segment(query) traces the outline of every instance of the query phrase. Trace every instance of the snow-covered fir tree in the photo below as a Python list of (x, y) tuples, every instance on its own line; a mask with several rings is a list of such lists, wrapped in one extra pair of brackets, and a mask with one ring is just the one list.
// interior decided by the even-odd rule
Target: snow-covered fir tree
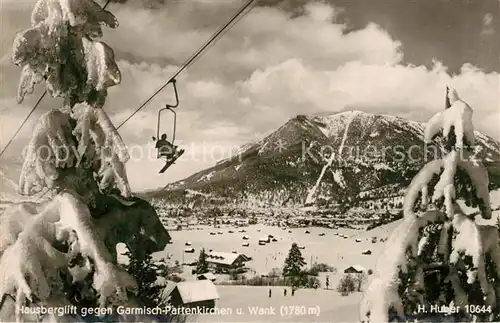
[(306, 263), (298, 246), (296, 243), (293, 243), (286, 259), (285, 258), (285, 263), (283, 269), (283, 276), (288, 279), (291, 284), (293, 288), (298, 288), (301, 284), (301, 279), (303, 278), (302, 271), (303, 267)]
[(43, 114), (35, 127), (25, 156), (19, 183), (20, 194), (31, 195), (48, 190), (52, 193), (52, 199), (42, 203), (23, 203), (6, 210), (0, 217), (0, 321), (54, 321), (68, 318), (40, 316), (18, 310), (23, 306), (62, 306), (66, 305), (112, 307), (120, 305), (139, 305), (144, 303), (134, 295), (138, 289), (136, 280), (117, 264), (116, 245), (120, 242), (125, 243), (135, 258), (143, 259), (152, 252), (162, 250), (170, 239), (151, 204), (132, 196), (124, 166), (129, 157), (126, 147), (104, 109), (108, 88), (120, 84), (121, 76), (112, 49), (99, 39), (102, 35), (102, 24), (115, 29), (118, 25), (117, 19), (92, 0), (38, 0), (31, 16), (31, 27), (19, 33), (14, 42), (12, 60), (22, 71), (18, 92), (19, 103), (40, 83), (44, 84), (48, 93), (55, 98), (61, 98), (64, 103)]
[(199, 257), (197, 262), (196, 269), (196, 274), (203, 274), (208, 272), (208, 268), (207, 255), (205, 251), (205, 249), (201, 249)]
[[(500, 258), (499, 233), (494, 224), (480, 224), (478, 219), (490, 220), (492, 216), (489, 198), (487, 171), (474, 154), (474, 128), (472, 122), (473, 109), (451, 87), (447, 87), (447, 107), (431, 118), (425, 130), (425, 143), (437, 145), (443, 149), (444, 157), (428, 162), (415, 177), (406, 191), (403, 208), (404, 218), (387, 242), (384, 250), (378, 261), (375, 273), (360, 305), (360, 321), (367, 322), (412, 321), (500, 321)], [(479, 208), (478, 216), (465, 214), (458, 201), (463, 201), (467, 206)]]

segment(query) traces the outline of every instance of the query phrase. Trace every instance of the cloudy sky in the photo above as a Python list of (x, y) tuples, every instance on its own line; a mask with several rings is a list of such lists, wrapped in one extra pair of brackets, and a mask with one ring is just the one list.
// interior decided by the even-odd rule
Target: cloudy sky
[[(500, 73), (499, 0), (418, 0), (332, 0), (326, 1), (290, 0), (263, 0), (256, 6), (184, 73), (177, 79), (181, 103), (178, 111), (177, 142), (188, 149), (185, 155), (163, 175), (157, 174), (163, 163), (148, 157), (147, 152), (154, 152), (151, 138), (156, 132), (156, 113), (164, 104), (173, 100), (171, 87), (165, 90), (141, 112), (122, 127), (119, 132), (131, 149), (132, 159), (127, 166), (132, 188), (136, 190), (159, 187), (214, 164), (216, 160), (228, 156), (244, 143), (257, 139), (274, 130), (295, 115), (358, 109), (369, 112), (391, 114), (423, 122), (443, 107), (445, 84), (451, 84), (475, 110), (475, 125), (481, 131), (499, 141)], [(103, 40), (113, 48), (122, 74), (122, 84), (111, 89), (105, 108), (115, 124), (119, 124), (167, 79), (202, 44), (244, 4), (243, 0), (116, 0), (108, 6), (121, 23), (117, 30), (106, 30)], [(20, 70), (10, 62), (11, 45), (16, 33), (28, 26), (33, 0), (0, 0), (0, 108), (2, 116), (0, 126), (0, 148), (4, 147), (43, 90), (41, 87), (21, 105), (14, 102)], [(47, 97), (24, 129), (2, 157), (1, 167), (15, 178), (20, 166), (20, 152), (27, 141), (38, 116), (58, 103)], [(166, 116), (163, 129), (171, 138), (173, 116)]]

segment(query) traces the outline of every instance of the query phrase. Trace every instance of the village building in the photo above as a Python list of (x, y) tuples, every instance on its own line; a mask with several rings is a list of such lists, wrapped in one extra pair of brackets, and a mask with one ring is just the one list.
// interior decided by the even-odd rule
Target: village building
[(217, 273), (222, 273), (230, 271), (228, 270), (240, 269), (244, 268), (246, 262), (251, 259), (243, 254), (236, 253), (216, 252), (208, 252), (207, 255), (206, 260), (210, 268)]
[(263, 236), (259, 238), (259, 243), (263, 242), (264, 243), (269, 243), (271, 239), (269, 236)]
[(219, 296), (216, 287), (212, 281), (205, 279), (206, 280), (201, 280), (181, 282), (177, 284), (170, 294), (170, 305), (177, 307), (197, 308), (198, 310), (215, 308), (215, 301), (219, 299)]
[(365, 268), (359, 265), (354, 265), (345, 269), (344, 272), (346, 274), (360, 274), (365, 272)]
[(209, 280), (213, 282), (216, 280), (216, 276), (212, 273), (211, 272), (207, 272), (207, 273), (198, 274), (197, 277), (198, 280)]

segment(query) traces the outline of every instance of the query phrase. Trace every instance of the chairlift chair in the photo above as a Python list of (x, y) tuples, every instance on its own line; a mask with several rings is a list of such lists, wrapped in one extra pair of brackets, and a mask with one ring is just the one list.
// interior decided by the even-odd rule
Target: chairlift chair
[(173, 105), (168, 104), (163, 108), (158, 111), (157, 128), (157, 138), (153, 137), (154, 142), (155, 141), (160, 139), (161, 113), (165, 111), (169, 111), (173, 113), (174, 117), (173, 124), (173, 128), (171, 145), (173, 146), (174, 150), (172, 154), (168, 156), (164, 155), (160, 152), (161, 147), (157, 147), (157, 159), (164, 159), (165, 163), (164, 167), (158, 173), (163, 173), (186, 151), (183, 149), (178, 150), (175, 144), (176, 128), (176, 121), (177, 117), (176, 113), (174, 109), (179, 106), (179, 101), (178, 94), (176, 86), (176, 81), (174, 78), (171, 82), (173, 85), (175, 96), (176, 103)]

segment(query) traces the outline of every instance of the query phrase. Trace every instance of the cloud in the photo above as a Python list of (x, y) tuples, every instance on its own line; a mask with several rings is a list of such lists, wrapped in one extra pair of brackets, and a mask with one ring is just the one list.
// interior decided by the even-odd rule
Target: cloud
[[(445, 85), (450, 85), (457, 89), (461, 97), (475, 109), (475, 121), (476, 127), (499, 140), (500, 134), (497, 130), (500, 98), (498, 73), (486, 74), (470, 65), (464, 65), (460, 74), (453, 76), (448, 75), (444, 66), (437, 62), (431, 70), (421, 66), (404, 66), (397, 64), (370, 64), (357, 61), (347, 62), (337, 69), (330, 71), (318, 70), (306, 67), (303, 61), (294, 59), (273, 67), (257, 71), (243, 84), (254, 105), (265, 107), (271, 114), (273, 110), (283, 111), (282, 119), (293, 114), (338, 111), (348, 109), (360, 109), (369, 112), (397, 115), (416, 120), (424, 121), (438, 110), (443, 108)], [(288, 110), (278, 108), (285, 105)]]
[[(360, 60), (378, 63), (392, 63), (401, 59), (401, 54), (398, 50), (401, 44), (391, 39), (386, 31), (371, 23), (366, 29), (345, 34), (345, 25), (330, 23), (335, 19), (336, 13), (333, 7), (322, 4), (310, 4), (306, 14), (292, 19), (290, 14), (275, 8), (256, 7), (235, 25), (214, 45), (209, 48), (189, 70), (192, 75), (233, 80), (246, 77), (256, 69), (276, 65), (288, 59), (299, 57), (306, 59), (308, 63), (324, 69), (332, 69), (347, 60)], [(175, 62), (179, 64), (189, 57), (221, 26), (235, 13), (243, 1), (227, 2), (222, 3), (232, 3), (231, 8), (226, 4), (217, 15), (202, 14), (196, 16), (186, 8), (169, 7), (165, 10), (150, 10), (124, 7), (117, 7), (113, 12), (119, 17), (121, 25), (117, 30), (110, 31), (106, 37), (113, 48), (126, 52), (139, 61), (160, 61), (165, 65)]]
[(26, 28), (30, 24), (31, 10), (36, 2), (35, 0), (25, 0), (21, 1), (11, 0), (1, 0), (0, 11), (0, 28), (1, 32), (0, 43), (0, 57), (4, 57), (7, 53), (10, 57), (11, 46), (16, 33)]
[[(152, 139), (156, 132), (158, 110), (175, 100), (170, 85), (121, 128), (120, 133), (130, 149), (143, 155), (152, 151), (152, 157), (133, 158), (127, 165), (132, 188), (137, 190), (162, 186), (170, 181), (180, 179), (214, 164), (219, 158), (228, 156), (240, 146), (276, 129), (294, 115), (355, 109), (401, 116), (416, 120), (425, 120), (443, 107), (445, 85), (451, 84), (475, 110), (475, 126), (498, 140), (499, 73), (487, 73), (465, 64), (459, 74), (451, 76), (443, 63), (436, 62), (432, 68), (402, 64), (404, 47), (377, 24), (369, 24), (363, 29), (347, 33), (346, 26), (335, 21), (340, 9), (320, 3), (305, 5), (302, 15), (296, 16), (274, 7), (256, 7), (242, 19), (178, 78), (180, 105), (177, 109), (177, 144), (187, 149), (185, 155), (163, 175), (156, 174), (162, 166), (162, 161), (155, 160)], [(243, 1), (168, 1), (162, 10), (149, 9), (133, 1), (123, 4), (113, 4), (108, 7), (119, 19), (120, 27), (115, 30), (105, 30), (104, 40), (114, 48), (122, 74), (122, 84), (110, 89), (105, 109), (117, 126), (124, 120), (178, 69), (185, 60), (195, 51), (242, 5)], [(9, 138), (38, 97), (33, 94), (21, 107), (13, 102), (20, 70), (3, 60), (0, 71), (0, 106), (3, 115), (9, 115), (0, 128), (2, 138)], [(164, 112), (160, 132), (173, 136), (173, 114)], [(12, 34), (19, 25), (27, 26), (29, 22), (21, 23), (9, 18), (6, 38), (13, 38)], [(27, 125), (14, 147), (26, 142), (31, 126)], [(46, 98), (37, 115), (58, 104)], [(8, 9), (20, 20), (22, 16), (29, 20), (29, 12)], [(11, 146), (6, 158), (14, 157), (18, 149)]]

